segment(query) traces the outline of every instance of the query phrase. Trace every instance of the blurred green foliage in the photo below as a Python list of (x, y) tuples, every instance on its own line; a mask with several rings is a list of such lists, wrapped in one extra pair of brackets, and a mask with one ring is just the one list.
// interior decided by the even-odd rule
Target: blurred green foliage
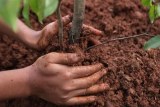
[(0, 0), (0, 19), (4, 21), (4, 22), (10, 26), (15, 30), (16, 28), (16, 20), (19, 12), (21, 8), (20, 5), (23, 5), (23, 9), (22, 14), (27, 24), (31, 23), (30, 22), (29, 16), (30, 12), (30, 10), (34, 12), (37, 16), (40, 23), (42, 23), (43, 19), (52, 14), (57, 8), (59, 0)]

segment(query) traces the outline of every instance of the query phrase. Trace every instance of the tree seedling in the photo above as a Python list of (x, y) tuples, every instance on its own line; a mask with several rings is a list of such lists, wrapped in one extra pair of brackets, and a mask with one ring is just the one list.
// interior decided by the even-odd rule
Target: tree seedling
[[(29, 18), (30, 11), (34, 12), (37, 16), (38, 19), (41, 24), (43, 24), (43, 20), (54, 12), (56, 11), (58, 20), (59, 28), (59, 41), (61, 49), (63, 49), (63, 25), (62, 18), (60, 10), (60, 5), (62, 0), (0, 0), (0, 19), (1, 19), (8, 25), (13, 29), (16, 30), (16, 23), (17, 17), (21, 9), (21, 4), (23, 7), (22, 14), (26, 23), (29, 25), (30, 25), (30, 16)], [(86, 25), (83, 24), (85, 9), (85, 0), (74, 0), (74, 11), (72, 24), (71, 29), (71, 34), (69, 37), (69, 41), (72, 43), (79, 41), (80, 36), (82, 28), (89, 30), (91, 34), (103, 36), (103, 32), (90, 26)], [(89, 39), (94, 42), (95, 42), (94, 38), (87, 38)], [(98, 39), (96, 43), (99, 43)]]

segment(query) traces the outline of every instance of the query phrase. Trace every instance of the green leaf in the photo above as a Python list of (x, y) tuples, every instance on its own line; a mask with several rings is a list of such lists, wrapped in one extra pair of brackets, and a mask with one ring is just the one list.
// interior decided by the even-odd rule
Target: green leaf
[(16, 30), (16, 22), (19, 10), (20, 10), (20, 2), (22, 1), (18, 0), (0, 0), (0, 17), (6, 24), (10, 26), (15, 30)]
[(156, 36), (152, 38), (148, 41), (147, 42), (146, 44), (145, 42), (144, 49), (147, 50), (148, 50), (152, 48), (156, 48), (160, 47), (160, 35)]
[(23, 8), (22, 14), (25, 20), (26, 24), (30, 26), (30, 22), (29, 13), (29, 0), (24, 0), (23, 3), (24, 7)]
[(42, 23), (42, 20), (50, 15), (57, 9), (59, 0), (30, 0), (30, 6), (33, 12), (37, 15), (40, 22)]
[(141, 0), (142, 4), (145, 6), (150, 7), (152, 3), (152, 0)]
[(157, 7), (157, 16), (160, 17), (160, 4), (158, 4)]
[(45, 18), (52, 14), (54, 11), (55, 13), (56, 8), (57, 10), (59, 0), (44, 0), (46, 1), (45, 4), (44, 16)]
[(157, 17), (157, 6), (154, 5), (150, 7), (149, 13), (149, 17), (151, 21), (152, 24)]
[(39, 22), (42, 23), (43, 17), (43, 13), (45, 0), (30, 0), (30, 5), (31, 9), (38, 17)]
[(32, 9), (33, 12), (37, 13), (39, 8), (38, 5), (38, 0), (29, 0), (29, 4), (31, 9)]

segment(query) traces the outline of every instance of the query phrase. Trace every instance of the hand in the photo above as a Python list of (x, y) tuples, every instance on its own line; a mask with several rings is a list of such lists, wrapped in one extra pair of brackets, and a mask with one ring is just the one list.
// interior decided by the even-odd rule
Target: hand
[[(38, 37), (37, 35), (38, 39), (37, 43), (36, 46), (37, 44), (36, 48), (40, 50), (40, 49), (44, 49), (47, 45), (48, 46), (49, 43), (52, 37), (56, 35), (58, 32), (58, 21), (54, 21), (56, 22), (53, 22), (44, 27), (41, 31), (38, 31)], [(72, 17), (69, 15), (66, 16), (62, 18), (62, 21), (65, 27), (67, 25), (72, 21)]]
[[(58, 32), (58, 21), (53, 22), (44, 27), (42, 30), (38, 31), (33, 30), (26, 26), (23, 22), (18, 19), (17, 20), (17, 28), (16, 32), (14, 31), (1, 20), (0, 21), (0, 32), (8, 35), (11, 36), (16, 37), (14, 38), (18, 39), (27, 45), (31, 47), (39, 50), (43, 49), (47, 46), (48, 46), (49, 43), (52, 37), (56, 35)], [(102, 36), (104, 35), (102, 31), (99, 31), (99, 30), (87, 25), (83, 25), (83, 29), (87, 29), (88, 32), (89, 30), (92, 35), (93, 35), (93, 34), (98, 36)], [(62, 19), (64, 26), (68, 25), (69, 24), (71, 28), (71, 24), (70, 22), (72, 21), (72, 17), (69, 15), (66, 16), (62, 18)], [(91, 40), (92, 41), (93, 37)]]
[[(35, 48), (40, 50), (46, 48), (44, 47), (48, 46), (49, 43), (52, 37), (56, 35), (58, 32), (58, 21), (54, 21), (56, 22), (53, 22), (44, 27), (41, 31), (39, 31), (36, 33), (34, 34), (38, 35), (35, 43), (36, 43), (35, 46), (31, 46), (34, 47), (35, 47)], [(88, 29), (86, 30), (90, 31), (90, 33), (101, 37), (102, 36), (105, 34), (101, 31), (92, 27), (93, 26), (90, 26), (83, 24), (83, 29)], [(72, 16), (68, 15), (62, 18), (62, 23), (63, 21), (64, 26), (69, 25), (70, 28), (71, 26)], [(91, 40), (92, 42), (92, 39)]]
[(97, 97), (89, 94), (94, 94), (100, 92), (101, 92), (109, 88), (110, 87), (106, 84), (102, 83), (103, 84), (97, 84), (97, 82), (100, 78), (106, 74), (106, 70), (101, 68), (103, 68), (102, 64), (98, 64), (87, 66), (75, 66), (73, 67), (68, 65), (76, 63), (81, 60), (81, 56), (76, 54), (70, 53), (65, 54), (61, 53), (50, 53), (41, 57), (31, 66), (30, 66), (32, 70), (30, 71), (29, 75), (29, 82), (31, 89), (32, 96), (33, 95), (35, 95), (45, 100), (58, 105), (77, 105), (82, 104), (91, 103), (97, 100)]
[[(49, 44), (50, 39), (58, 33), (58, 22), (56, 21), (49, 24), (42, 29), (43, 30), (37, 31), (33, 30), (24, 24), (21, 20), (17, 19), (17, 27), (16, 31), (14, 31), (7, 25), (1, 20), (0, 21), (0, 32), (6, 34), (15, 38), (15, 39), (19, 39), (21, 41), (26, 44), (26, 45), (38, 50), (43, 49)], [(62, 20), (64, 25), (66, 25), (71, 22), (71, 16), (68, 15), (62, 18)]]

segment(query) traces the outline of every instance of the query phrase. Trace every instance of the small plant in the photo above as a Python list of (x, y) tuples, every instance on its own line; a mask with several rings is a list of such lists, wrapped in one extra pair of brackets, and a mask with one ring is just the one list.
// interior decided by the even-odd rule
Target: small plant
[[(21, 3), (23, 6), (22, 14), (24, 18), (27, 25), (30, 25), (30, 20), (29, 13), (30, 15), (30, 10), (36, 14), (40, 23), (43, 24), (43, 19), (44, 19), (48, 16), (52, 14), (52, 13), (56, 11), (57, 15), (57, 17), (59, 25), (59, 42), (62, 49), (63, 45), (63, 27), (62, 18), (60, 10), (60, 5), (62, 0), (0, 0), (0, 18), (6, 23), (10, 26), (12, 27), (12, 29), (16, 30), (16, 23), (17, 17), (21, 8), (20, 7)], [(70, 41), (72, 41), (73, 44), (80, 36), (81, 31), (84, 17), (85, 5), (85, 0), (74, 0), (74, 8), (73, 21), (71, 30)]]
[[(157, 0), (141, 0), (142, 4), (147, 7), (149, 8), (149, 16), (151, 23), (155, 23), (153, 22), (158, 19), (160, 16), (160, 2)], [(156, 48), (160, 47), (160, 35), (158, 35), (152, 38), (148, 41), (145, 43), (144, 48), (146, 50), (148, 50), (152, 48)]]
[[(29, 18), (30, 11), (34, 12), (37, 16), (38, 19), (41, 24), (43, 24), (43, 19), (50, 15), (54, 12), (56, 11), (57, 15), (58, 22), (59, 26), (59, 42), (61, 50), (63, 50), (64, 41), (63, 40), (63, 25), (61, 13), (60, 9), (61, 1), (63, 0), (0, 0), (0, 19), (1, 19), (8, 25), (13, 29), (16, 30), (16, 23), (17, 17), (21, 9), (21, 6), (23, 6), (22, 14), (27, 24), (30, 25), (30, 16)], [(77, 43), (79, 40), (82, 28), (87, 29), (91, 32), (92, 36), (94, 34), (98, 36), (103, 36), (104, 34), (103, 32), (90, 26), (83, 24), (85, 9), (85, 0), (74, 0), (74, 10), (72, 24), (71, 28), (71, 32), (69, 36), (69, 39), (70, 43)], [(94, 43), (96, 45), (102, 43), (98, 40), (95, 40), (95, 39), (91, 37), (87, 38)]]

